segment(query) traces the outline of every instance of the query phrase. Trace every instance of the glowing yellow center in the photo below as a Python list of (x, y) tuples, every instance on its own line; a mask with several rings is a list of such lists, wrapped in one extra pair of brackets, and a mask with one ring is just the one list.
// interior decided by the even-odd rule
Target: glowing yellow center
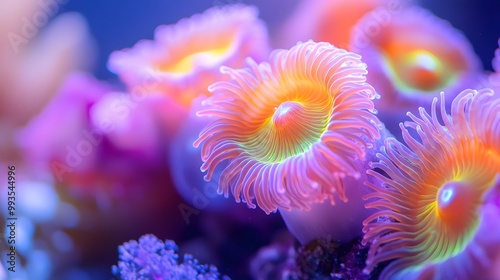
[(176, 61), (175, 63), (161, 66), (161, 71), (173, 73), (178, 74), (185, 74), (190, 72), (197, 67), (207, 67), (214, 66), (220, 64), (225, 57), (228, 53), (231, 48), (231, 44), (224, 44), (224, 45), (213, 48), (192, 53), (185, 56)]
[(405, 63), (401, 67), (400, 78), (405, 82), (407, 86), (419, 89), (425, 91), (432, 91), (441, 87), (444, 79), (446, 75), (443, 72), (443, 66), (440, 60), (432, 54), (426, 51), (421, 50), (419, 51), (415, 51), (408, 54), (405, 59)]
[(260, 161), (270, 163), (281, 162), (287, 158), (304, 152), (310, 148), (312, 144), (318, 141), (328, 125), (332, 109), (332, 99), (328, 91), (318, 87), (312, 83), (296, 81), (292, 84), (286, 84), (281, 88), (266, 88), (266, 91), (274, 91), (274, 93), (265, 95), (268, 100), (261, 100), (269, 106), (263, 106), (255, 116), (255, 121), (248, 128), (246, 137), (250, 140), (243, 143), (251, 155)]
[(457, 58), (458, 62), (449, 61), (454, 58), (447, 57), (441, 54), (432, 52), (432, 50), (422, 49), (416, 49), (411, 46), (400, 42), (389, 45), (384, 50), (384, 66), (387, 73), (392, 79), (395, 86), (402, 92), (410, 93), (416, 91), (426, 93), (434, 93), (446, 87), (453, 82), (461, 68), (461, 59)]

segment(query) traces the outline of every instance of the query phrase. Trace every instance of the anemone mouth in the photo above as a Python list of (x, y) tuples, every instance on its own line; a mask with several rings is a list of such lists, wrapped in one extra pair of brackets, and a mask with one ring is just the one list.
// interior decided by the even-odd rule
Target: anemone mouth
[(220, 176), (219, 191), (227, 196), (230, 189), (238, 202), (242, 200), (254, 208), (253, 199), (267, 213), (274, 211), (279, 207), (286, 209), (310, 209), (309, 204), (330, 198), (333, 204), (336, 199), (347, 200), (341, 178), (348, 176), (359, 177), (359, 162), (364, 160), (366, 151), (380, 135), (380, 121), (376, 118), (372, 100), (376, 95), (374, 89), (365, 82), (366, 67), (357, 55), (334, 47), (327, 43), (301, 42), (289, 50), (281, 50), (271, 54), (271, 63), (257, 63), (251, 59), (247, 60), (248, 68), (237, 70), (222, 66), (221, 71), (231, 76), (231, 81), (215, 83), (208, 88), (213, 94), (205, 103), (204, 108), (198, 112), (198, 116), (210, 116), (215, 118), (200, 134), (194, 145), (202, 145), (202, 171), (207, 171), (206, 180), (210, 180), (217, 165), (226, 160), (228, 164)]
[(451, 85), (465, 68), (463, 64), (457, 69), (449, 69), (451, 68), (448, 62), (436, 56), (436, 54), (424, 49), (414, 49), (407, 51), (399, 52), (394, 54), (386, 53), (383, 56), (384, 63), (387, 74), (392, 78), (394, 84), (398, 91), (408, 95), (414, 94), (419, 91), (422, 94), (434, 94), (438, 91)]
[[(394, 139), (387, 140), (384, 148), (379, 156), (380, 161), (373, 164), (373, 168), (379, 168), (388, 176), (372, 171), (367, 172), (382, 181), (389, 188), (371, 184), (367, 184), (376, 191), (365, 196), (365, 199), (376, 199), (367, 203), (366, 207), (383, 209), (364, 220), (364, 242), (372, 242), (367, 262), (367, 270), (372, 270), (377, 263), (394, 259), (384, 270), (381, 278), (390, 278), (404, 271), (418, 271), (430, 265), (441, 263), (462, 253), (476, 234), (480, 221), (480, 209), (484, 203), (487, 192), (494, 187), (495, 180), (500, 168), (500, 147), (498, 146), (500, 133), (500, 100), (494, 98), (491, 90), (486, 89), (479, 91), (465, 90), (456, 97), (452, 104), (451, 115), (446, 114), (444, 94), (441, 94), (440, 115), (439, 121), (436, 107), (437, 99), (433, 101), (430, 114), (421, 108), (419, 117), (409, 113), (412, 122), (405, 123), (406, 127), (416, 130), (420, 139), (413, 138), (402, 124), (403, 137), (408, 147)], [(383, 223), (374, 221), (381, 216), (388, 216), (397, 222)]]
[(268, 89), (284, 93), (274, 94), (275, 98), (270, 98), (267, 101), (265, 96), (262, 101), (269, 105), (261, 108), (256, 114), (253, 122), (249, 124), (246, 134), (248, 135), (248, 141), (243, 141), (242, 144), (250, 155), (257, 160), (264, 163), (278, 163), (283, 161), (288, 158), (299, 155), (309, 150), (314, 143), (318, 142), (328, 126), (332, 110), (332, 98), (328, 90), (319, 85), (315, 85), (307, 81), (300, 82), (292, 82), (292, 86)]

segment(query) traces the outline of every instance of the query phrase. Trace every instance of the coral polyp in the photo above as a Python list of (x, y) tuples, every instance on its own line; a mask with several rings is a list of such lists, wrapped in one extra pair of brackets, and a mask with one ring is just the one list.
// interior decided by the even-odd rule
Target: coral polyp
[(340, 48), (347, 48), (352, 34), (353, 28), (360, 19), (368, 13), (380, 7), (385, 8), (385, 13), (391, 13), (401, 9), (405, 4), (403, 0), (396, 3), (389, 3), (392, 1), (382, 0), (359, 0), (355, 1), (343, 0), (304, 0), (299, 3), (290, 17), (285, 23), (278, 37), (278, 43), (287, 47), (292, 45), (297, 41), (310, 39), (320, 42), (328, 42)]
[[(414, 279), (424, 271), (438, 275), (445, 275), (451, 271), (449, 267), (455, 267), (475, 256), (468, 251), (476, 251), (474, 239), (482, 239), (476, 235), (482, 233), (478, 229), (483, 218), (482, 211), (484, 205), (488, 203), (487, 195), (493, 188), (498, 188), (497, 175), (500, 171), (500, 99), (496, 98), (492, 90), (484, 89), (479, 91), (467, 90), (460, 93), (452, 103), (450, 115), (446, 112), (444, 94), (441, 92), (440, 110), (437, 109), (437, 98), (433, 101), (430, 115), (423, 108), (419, 108), (420, 118), (411, 113), (407, 115), (414, 121), (400, 124), (407, 147), (394, 139), (389, 139), (378, 155), (380, 161), (371, 165), (387, 175), (371, 170), (367, 172), (383, 182), (383, 186), (367, 183), (375, 192), (366, 195), (364, 199), (376, 199), (365, 204), (369, 208), (381, 209), (364, 221), (365, 243), (370, 241), (371, 245), (367, 262), (367, 272), (372, 270), (376, 265), (385, 261), (393, 260), (382, 273), (381, 279)], [(413, 129), (418, 135), (417, 139), (412, 137), (407, 128)], [(457, 275), (452, 276), (448, 275), (449, 279), (456, 279)], [(468, 271), (476, 269), (472, 264)], [(379, 217), (389, 217), (385, 221)]]
[(221, 174), (219, 191), (227, 196), (230, 189), (238, 202), (242, 200), (254, 209), (253, 199), (267, 213), (274, 211), (279, 207), (286, 209), (309, 209), (309, 204), (330, 198), (333, 203), (336, 199), (347, 200), (341, 179), (346, 176), (359, 177), (361, 171), (356, 168), (355, 159), (364, 159), (366, 151), (380, 135), (380, 123), (375, 115), (372, 99), (376, 97), (374, 89), (365, 82), (366, 66), (361, 61), (359, 56), (328, 44), (310, 42), (300, 43), (288, 50), (280, 50), (271, 54), (270, 63), (265, 62), (258, 64), (251, 59), (247, 59), (248, 67), (236, 70), (226, 67), (221, 68), (222, 72), (230, 76), (232, 80), (215, 83), (208, 88), (214, 96), (204, 101), (204, 108), (197, 112), (199, 116), (211, 116), (215, 118), (201, 133), (194, 146), (202, 146), (202, 171), (207, 171), (206, 180), (210, 180), (216, 167), (227, 159), (228, 165)]
[(268, 55), (269, 49), (266, 25), (258, 17), (258, 11), (255, 7), (242, 5), (229, 5), (227, 6), (210, 8), (203, 13), (194, 15), (189, 18), (180, 20), (177, 24), (160, 26), (155, 30), (155, 41), (142, 40), (130, 49), (115, 52), (111, 55), (108, 66), (110, 70), (118, 74), (122, 80), (132, 87), (143, 86), (150, 92), (158, 92), (168, 95), (181, 104), (189, 108), (193, 99), (207, 94), (207, 86), (222, 77), (218, 70), (221, 65), (227, 65), (233, 67), (243, 67), (245, 58), (249, 56), (258, 61)]
[[(376, 104), (377, 108), (382, 112), (399, 113), (403, 114), (409, 110), (415, 113), (418, 106), (428, 106), (441, 90), (451, 99), (464, 88), (475, 86), (481, 73), (481, 64), (467, 38), (447, 22), (435, 16), (430, 12), (421, 8), (410, 7), (391, 15), (387, 15), (380, 20), (380, 15), (384, 13), (384, 7), (369, 14), (360, 20), (354, 29), (350, 46), (350, 50), (363, 56), (370, 70), (366, 80), (380, 92), (381, 98)], [(391, 121), (382, 119), (386, 123)]]

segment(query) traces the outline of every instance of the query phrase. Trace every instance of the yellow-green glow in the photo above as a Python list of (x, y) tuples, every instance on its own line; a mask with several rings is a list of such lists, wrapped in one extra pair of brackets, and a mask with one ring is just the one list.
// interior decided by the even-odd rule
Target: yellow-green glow
[(423, 93), (433, 93), (447, 87), (456, 80), (458, 74), (456, 69), (452, 69), (448, 62), (442, 60), (427, 50), (419, 49), (396, 55), (392, 54), (387, 54), (383, 55), (383, 67), (397, 89), (404, 93), (420, 92)]
[(413, 67), (415, 68), (419, 68), (427, 70), (427, 71), (438, 72), (441, 70), (442, 66), (441, 61), (440, 63), (439, 59), (432, 54), (426, 51), (420, 50), (422, 51), (416, 51), (412, 53), (408, 56), (409, 63), (415, 66)]
[(324, 88), (314, 89), (313, 83), (304, 83), (296, 82), (288, 91), (281, 94), (280, 100), (276, 100), (274, 104), (263, 109), (261, 113), (261, 125), (248, 135), (249, 140), (243, 143), (249, 153), (256, 159), (262, 162), (271, 163), (281, 162), (290, 157), (303, 153), (309, 149), (311, 145), (319, 140), (326, 129), (330, 119), (332, 101), (328, 92)]

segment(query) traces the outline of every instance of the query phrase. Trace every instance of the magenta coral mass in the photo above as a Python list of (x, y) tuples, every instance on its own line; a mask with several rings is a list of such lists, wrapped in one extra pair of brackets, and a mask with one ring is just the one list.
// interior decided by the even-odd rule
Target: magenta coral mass
[(208, 88), (214, 95), (204, 102), (204, 108), (198, 112), (198, 116), (210, 116), (215, 118), (200, 134), (194, 145), (202, 145), (202, 171), (208, 171), (205, 179), (210, 180), (216, 167), (227, 159), (229, 163), (220, 176), (219, 192), (227, 197), (230, 189), (238, 202), (242, 200), (254, 209), (253, 199), (267, 214), (280, 207), (286, 209), (310, 209), (308, 204), (323, 201), (328, 198), (334, 203), (337, 195), (341, 200), (346, 201), (345, 191), (340, 179), (346, 176), (359, 177), (361, 172), (355, 167), (354, 160), (365, 157), (366, 149), (372, 145), (374, 140), (380, 137), (380, 123), (375, 115), (372, 99), (376, 97), (374, 89), (365, 82), (366, 65), (361, 62), (360, 56), (335, 47), (328, 43), (309, 42), (300, 43), (288, 50), (275, 51), (271, 55), (269, 63), (258, 64), (251, 59), (247, 60), (248, 68), (241, 69), (221, 68), (222, 73), (229, 74), (232, 80), (215, 83)]

